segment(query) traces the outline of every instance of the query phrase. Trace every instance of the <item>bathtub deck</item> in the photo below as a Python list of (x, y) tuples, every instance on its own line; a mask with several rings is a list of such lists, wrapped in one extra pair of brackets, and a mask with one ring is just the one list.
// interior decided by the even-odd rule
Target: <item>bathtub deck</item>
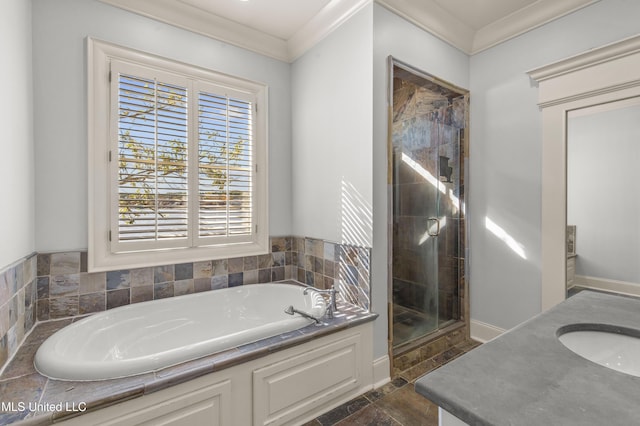
[(304, 328), (253, 343), (240, 346), (232, 349), (150, 373), (119, 379), (99, 381), (75, 382), (53, 380), (40, 375), (33, 366), (33, 361), (37, 348), (49, 336), (59, 329), (71, 323), (71, 319), (51, 321), (38, 324), (29, 335), (13, 359), (0, 376), (0, 394), (5, 405), (0, 412), (0, 426), (26, 420), (23, 424), (36, 425), (48, 425), (67, 417), (79, 414), (79, 410), (85, 408), (90, 411), (98, 409), (160, 390), (211, 373), (222, 370), (271, 353), (298, 345), (321, 336), (330, 334), (374, 320), (378, 316), (352, 305), (339, 305), (339, 311), (333, 320), (325, 319), (326, 325), (320, 326), (311, 325)]

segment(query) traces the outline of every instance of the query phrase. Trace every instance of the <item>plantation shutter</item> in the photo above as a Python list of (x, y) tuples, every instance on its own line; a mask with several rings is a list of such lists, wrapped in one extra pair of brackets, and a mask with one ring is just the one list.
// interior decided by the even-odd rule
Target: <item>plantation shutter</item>
[(112, 91), (112, 133), (116, 135), (111, 155), (112, 181), (111, 250), (116, 253), (121, 252), (251, 242), (256, 233), (254, 201), (254, 95), (203, 81), (188, 79), (180, 75), (114, 60), (111, 67)]
[(92, 272), (108, 271), (260, 255), (269, 252), (268, 85), (219, 72), (207, 68), (88, 38), (87, 51), (88, 185), (88, 249), (87, 267)]
[(184, 247), (189, 245), (188, 200), (188, 80), (174, 75), (131, 64), (114, 61), (111, 69), (113, 117), (117, 146), (110, 152), (115, 176), (112, 193), (117, 211), (113, 213), (111, 239), (114, 251), (122, 251), (155, 248)]
[(233, 93), (213, 85), (201, 84), (198, 94), (199, 120), (198, 124), (199, 188), (198, 198), (199, 202), (198, 220), (199, 228), (199, 237), (203, 239), (229, 238), (241, 240), (253, 233), (253, 102), (243, 93)]

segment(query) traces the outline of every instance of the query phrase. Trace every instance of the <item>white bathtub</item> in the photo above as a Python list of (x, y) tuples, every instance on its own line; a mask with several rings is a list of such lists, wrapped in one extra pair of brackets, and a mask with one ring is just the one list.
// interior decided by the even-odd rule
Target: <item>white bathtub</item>
[(290, 316), (283, 312), (290, 305), (320, 318), (325, 310), (324, 298), (315, 292), (303, 295), (304, 287), (290, 284), (270, 283), (236, 287), (128, 305), (96, 314), (63, 328), (47, 339), (38, 350), (35, 357), (35, 367), (42, 375), (61, 380), (98, 380), (129, 376), (149, 372), (307, 326), (313, 322), (298, 315)]

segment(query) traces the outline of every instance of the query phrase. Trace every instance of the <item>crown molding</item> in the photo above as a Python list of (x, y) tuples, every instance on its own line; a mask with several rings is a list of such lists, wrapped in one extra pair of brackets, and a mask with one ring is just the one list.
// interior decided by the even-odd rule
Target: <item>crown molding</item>
[(376, 0), (376, 2), (390, 11), (408, 21), (468, 54), (472, 51), (474, 37), (475, 33), (474, 29), (461, 21), (440, 6), (435, 2), (431, 0), (423, 0), (419, 8), (413, 3), (404, 0)]
[(178, 27), (239, 47), (283, 61), (289, 61), (288, 47), (286, 41), (272, 36), (184, 3), (173, 0), (98, 0), (104, 3)]
[(475, 54), (548, 23), (554, 20), (595, 3), (601, 0), (540, 0), (532, 4), (500, 19), (478, 30), (475, 34), (472, 45), (472, 49), (467, 53)]
[(372, 3), (373, 0), (333, 0), (315, 16), (310, 21), (288, 40), (288, 58), (289, 62), (293, 62), (329, 34), (367, 5)]
[(104, 3), (209, 37), (267, 56), (286, 62), (293, 62), (361, 9), (374, 1), (397, 15), (468, 54), (473, 55), (584, 7), (588, 6), (601, 0), (540, 0), (476, 31), (443, 8), (435, 0), (422, 0), (419, 5), (409, 0), (333, 0), (288, 40), (281, 39), (176, 0), (98, 0)]
[(545, 24), (601, 0), (539, 0), (527, 7), (519, 10), (484, 27), (476, 30), (462, 22), (432, 0), (423, 0), (418, 8), (415, 3), (404, 0), (375, 0), (379, 4), (408, 21), (468, 54), (473, 55)]
[(184, 29), (285, 62), (292, 62), (325, 37), (356, 13), (374, 0), (333, 0), (315, 16), (300, 30), (288, 40), (283, 40), (195, 7), (183, 2), (178, 2), (174, 0), (99, 0), (104, 3)]

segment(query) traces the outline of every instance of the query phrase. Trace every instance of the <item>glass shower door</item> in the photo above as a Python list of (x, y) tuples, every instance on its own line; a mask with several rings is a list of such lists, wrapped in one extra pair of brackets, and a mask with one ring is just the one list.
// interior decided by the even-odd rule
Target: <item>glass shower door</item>
[[(392, 278), (393, 282), (394, 324), (393, 334), (395, 346), (415, 339), (438, 329), (439, 300), (438, 295), (438, 251), (440, 230), (442, 225), (439, 212), (438, 170), (437, 153), (437, 145), (431, 145), (431, 138), (425, 136), (431, 132), (432, 124), (424, 117), (419, 117), (404, 124), (398, 139), (394, 138), (394, 150), (393, 221), (394, 225)], [(415, 131), (421, 127), (423, 131)]]
[(461, 136), (465, 122), (466, 98), (410, 73), (394, 65), (392, 130), (392, 229), (391, 233), (392, 269), (391, 273), (393, 306), (393, 347), (403, 346), (460, 319), (459, 285), (461, 281), (460, 267), (463, 263), (459, 250), (462, 229), (460, 202), (462, 185), (461, 160)]

